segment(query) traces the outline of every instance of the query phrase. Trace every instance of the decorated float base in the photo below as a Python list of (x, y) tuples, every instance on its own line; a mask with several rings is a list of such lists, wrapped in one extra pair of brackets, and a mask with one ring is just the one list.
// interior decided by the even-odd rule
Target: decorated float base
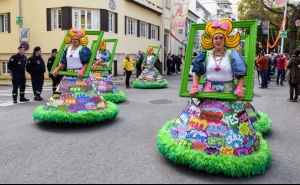
[(125, 102), (127, 99), (125, 94), (123, 93), (125, 92), (120, 91), (117, 93), (111, 93), (101, 94), (105, 100), (115, 103)]
[(268, 117), (267, 115), (259, 111), (256, 111), (258, 115), (258, 117), (259, 117), (257, 121), (253, 122), (253, 125), (256, 131), (264, 134), (269, 132), (271, 130), (272, 126), (272, 122)]
[(89, 124), (98, 122), (102, 122), (108, 120), (116, 118), (120, 111), (116, 104), (115, 104), (111, 102), (107, 101), (107, 106), (109, 107), (105, 109), (100, 111), (98, 110), (85, 112), (83, 113), (77, 113), (75, 114), (73, 113), (60, 110), (56, 110), (52, 111), (44, 110), (44, 106), (40, 106), (35, 109), (33, 113), (33, 117), (35, 121), (44, 121), (57, 123), (82, 124)]
[(156, 88), (163, 88), (168, 86), (168, 82), (169, 81), (165, 80), (164, 81), (159, 83), (157, 82), (153, 83), (147, 82), (141, 82), (137, 80), (133, 81), (132, 85), (134, 86), (132, 87), (139, 88), (149, 89)]
[(144, 69), (139, 77), (132, 83), (133, 87), (138, 88), (150, 89), (153, 88), (163, 88), (168, 86), (168, 81), (162, 77), (162, 76), (157, 69), (153, 67), (149, 71), (148, 69)]
[(197, 151), (193, 149), (190, 149), (186, 143), (179, 143), (174, 140), (171, 135), (169, 129), (172, 124), (174, 124), (175, 119), (171, 121), (168, 121), (158, 133), (157, 142), (157, 146), (160, 152), (176, 164), (187, 165), (191, 168), (208, 172), (209, 174), (213, 174), (222, 173), (225, 175), (235, 177), (239, 177), (263, 174), (266, 170), (270, 163), (271, 159), (271, 152), (268, 144), (266, 140), (264, 140), (261, 133), (257, 133), (261, 143), (260, 149), (250, 155), (245, 155), (237, 156), (222, 154), (208, 154), (202, 151)]

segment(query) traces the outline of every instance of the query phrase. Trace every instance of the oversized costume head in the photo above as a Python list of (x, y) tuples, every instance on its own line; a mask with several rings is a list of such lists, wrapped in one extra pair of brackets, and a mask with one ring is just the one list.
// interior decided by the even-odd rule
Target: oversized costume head
[(69, 33), (65, 36), (64, 40), (66, 44), (71, 44), (72, 42), (72, 38), (73, 36), (77, 36), (81, 45), (83, 46), (87, 46), (88, 44), (88, 37), (86, 35), (85, 31), (82, 29), (75, 28), (71, 28), (68, 32)]
[(232, 23), (231, 21), (227, 19), (224, 19), (219, 22), (220, 21), (211, 21), (207, 23), (205, 29), (205, 34), (210, 38), (208, 38), (203, 35), (202, 36), (201, 43), (202, 47), (206, 50), (212, 49), (214, 47), (213, 44), (213, 36), (216, 34), (223, 34), (225, 38), (225, 46), (229, 48), (234, 48), (238, 46), (240, 42), (240, 36), (239, 32), (237, 33), (233, 36), (229, 37), (230, 33), (231, 33), (233, 28)]

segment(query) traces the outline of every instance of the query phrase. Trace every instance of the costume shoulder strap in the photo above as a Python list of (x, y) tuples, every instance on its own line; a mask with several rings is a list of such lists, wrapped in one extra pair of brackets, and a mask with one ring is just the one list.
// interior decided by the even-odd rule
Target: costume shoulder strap
[(211, 52), (212, 54), (213, 50), (207, 50), (206, 55), (205, 61), (207, 64), (208, 58)]
[(230, 54), (232, 50), (231, 49), (227, 49), (227, 54), (231, 64), (232, 62), (230, 55)]

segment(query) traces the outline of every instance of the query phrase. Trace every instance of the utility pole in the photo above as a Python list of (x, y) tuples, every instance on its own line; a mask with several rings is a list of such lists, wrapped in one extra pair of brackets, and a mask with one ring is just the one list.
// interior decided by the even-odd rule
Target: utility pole
[[(283, 23), (284, 21), (283, 26), (282, 32), (283, 31), (285, 31), (286, 18), (287, 10), (287, 1), (289, 0), (286, 0), (285, 5), (284, 18)], [(281, 41), (281, 52), (280, 52), (282, 55), (283, 51), (284, 43), (284, 39), (282, 36)]]
[(165, 11), (165, 0), (162, 0), (162, 20), (161, 33), (162, 49), (161, 47), (162, 52), (160, 53), (162, 53), (161, 58), (162, 65), (161, 67), (162, 69), (161, 68), (162, 74), (160, 75), (164, 75), (165, 71), (164, 68), (165, 70), (165, 53), (164, 38), (164, 27)]

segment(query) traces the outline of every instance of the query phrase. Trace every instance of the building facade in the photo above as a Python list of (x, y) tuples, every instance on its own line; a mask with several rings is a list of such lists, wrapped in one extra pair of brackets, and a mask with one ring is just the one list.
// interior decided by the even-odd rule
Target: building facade
[[(130, 53), (132, 57), (136, 54), (138, 50), (146, 51), (148, 46), (162, 46), (162, 51), (164, 51), (164, 46), (168, 47), (168, 34), (170, 22), (170, 9), (171, 1), (167, 0), (163, 1), (159, 0), (96, 0), (92, 1), (54, 0), (48, 1), (32, 0), (28, 1), (22, 0), (0, 0), (0, 39), (3, 44), (0, 45), (0, 78), (11, 78), (7, 66), (8, 61), (11, 55), (17, 53), (17, 47), (23, 42), (28, 43), (28, 49), (25, 56), (30, 57), (35, 46), (40, 46), (42, 49), (42, 55), (45, 61), (50, 57), (52, 48), (59, 49), (66, 33), (72, 27), (88, 30), (100, 30), (104, 31), (104, 39), (114, 38), (118, 40), (114, 61), (117, 60), (117, 75), (121, 75), (123, 71), (122, 63), (125, 53)], [(90, 41), (89, 46), (91, 45), (91, 41), (97, 38), (94, 36), (88, 36)], [(45, 77), (48, 77), (48, 73), (45, 73)], [(21, 22), (19, 17), (22, 17)], [(107, 47), (110, 47), (108, 43)]]

